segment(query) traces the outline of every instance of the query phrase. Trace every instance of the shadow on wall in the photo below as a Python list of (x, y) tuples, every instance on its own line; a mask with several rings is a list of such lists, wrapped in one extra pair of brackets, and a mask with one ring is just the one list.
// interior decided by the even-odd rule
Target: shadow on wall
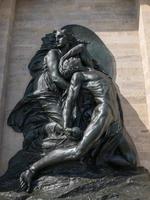
[[(145, 157), (142, 157), (142, 161), (143, 160), (145, 159), (146, 160), (150, 159), (150, 155), (146, 154), (149, 152), (146, 152), (142, 149), (144, 149), (144, 144), (147, 145), (145, 144), (149, 145), (150, 137), (149, 139), (149, 134), (150, 134), (148, 129), (145, 125), (141, 120), (139, 117), (138, 113), (136, 111), (131, 105), (125, 97), (120, 93), (119, 95), (121, 102), (121, 103), (123, 110), (124, 121), (125, 127), (127, 131), (128, 132), (130, 137), (135, 145), (137, 150), (137, 152), (139, 152), (143, 154), (141, 155), (143, 156), (145, 152)], [(140, 166), (140, 161), (138, 161), (138, 162)], [(138, 153), (138, 157), (140, 156), (139, 153)]]
[[(128, 136), (129, 136), (135, 145), (137, 150), (137, 153), (142, 150), (142, 154), (144, 155), (145, 153), (145, 160), (149, 160), (150, 159), (150, 155), (148, 151), (147, 152), (143, 151), (144, 147), (144, 143), (146, 145), (147, 143), (150, 147), (149, 143), (150, 141), (149, 135), (150, 133), (148, 129), (139, 117), (138, 113), (136, 111), (131, 105), (128, 101), (121, 93), (118, 85), (116, 84), (117, 90), (117, 91), (119, 95), (123, 113), (123, 116), (125, 127), (127, 131)], [(114, 72), (112, 73), (114, 74), (110, 73), (110, 74), (115, 83), (116, 83), (116, 79), (117, 73), (115, 58), (111, 52), (110, 51), (106, 51), (111, 53), (108, 55), (112, 58), (108, 59), (113, 61), (113, 65), (110, 66), (114, 69), (110, 69), (110, 72)], [(141, 164), (139, 158), (139, 153), (138, 155), (138, 165), (140, 165)], [(107, 48), (106, 45), (105, 48)], [(108, 68), (107, 71), (108, 73)], [(143, 157), (142, 159), (144, 160)]]

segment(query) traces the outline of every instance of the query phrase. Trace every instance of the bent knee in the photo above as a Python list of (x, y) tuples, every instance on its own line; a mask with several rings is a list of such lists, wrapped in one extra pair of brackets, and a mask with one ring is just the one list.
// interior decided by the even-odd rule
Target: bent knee
[(109, 117), (107, 116), (112, 116), (112, 111), (108, 104), (104, 103), (102, 105), (98, 105), (95, 110), (95, 112), (100, 113), (98, 114), (102, 116), (103, 117), (107, 117), (105, 116)]
[(80, 149), (76, 148), (74, 148), (73, 153), (73, 159), (77, 160), (81, 158), (84, 154)]
[(108, 108), (104, 108), (104, 109), (100, 111), (99, 116), (100, 121), (105, 122), (103, 123), (107, 123), (107, 125), (110, 125), (114, 120), (114, 118), (110, 109)]

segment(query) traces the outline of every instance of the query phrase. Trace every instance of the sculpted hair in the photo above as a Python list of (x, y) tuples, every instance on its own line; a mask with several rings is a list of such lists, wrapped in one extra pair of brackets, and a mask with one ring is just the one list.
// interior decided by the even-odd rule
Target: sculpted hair
[[(67, 37), (68, 42), (70, 46), (70, 48), (71, 48), (79, 44), (88, 44), (88, 42), (81, 40), (77, 38), (69, 31), (65, 29), (60, 29), (62, 30), (57, 30), (59, 31), (66, 35)], [(55, 31), (55, 35), (56, 33), (58, 31)]]

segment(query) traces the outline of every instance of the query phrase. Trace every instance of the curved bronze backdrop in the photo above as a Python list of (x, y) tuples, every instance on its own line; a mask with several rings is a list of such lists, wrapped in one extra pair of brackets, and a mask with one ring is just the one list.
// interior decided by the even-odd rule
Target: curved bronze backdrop
[(77, 38), (82, 40), (85, 41), (89, 42), (89, 45), (88, 43), (87, 48), (91, 56), (97, 61), (98, 61), (98, 64), (100, 64), (101, 70), (108, 74), (114, 79), (115, 79), (116, 73), (116, 63), (114, 57), (110, 51), (99, 37), (92, 31), (86, 27), (80, 25), (72, 24), (71, 25), (67, 25), (61, 28), (61, 29), (65, 29), (67, 30), (71, 33)]

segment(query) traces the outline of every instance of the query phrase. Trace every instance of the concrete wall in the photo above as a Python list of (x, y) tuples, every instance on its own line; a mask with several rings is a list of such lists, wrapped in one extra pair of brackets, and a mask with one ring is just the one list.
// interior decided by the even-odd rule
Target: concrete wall
[(117, 72), (116, 81), (120, 89), (120, 95), (124, 113), (126, 126), (129, 133), (133, 139), (137, 147), (141, 164), (150, 169), (150, 144), (149, 121), (148, 109), (149, 107), (147, 95), (147, 88), (145, 66), (143, 49), (147, 48), (146, 45), (142, 47), (141, 42), (142, 38), (145, 38), (145, 30), (142, 34), (143, 29), (140, 23), (140, 36), (138, 30), (139, 24), (138, 24), (140, 1), (122, 0), (57, 0), (53, 1), (43, 0), (18, 0), (16, 5), (15, 16), (12, 33), (11, 46), (9, 46), (8, 68), (7, 73), (7, 78), (5, 82), (6, 94), (4, 110), (5, 117), (3, 114), (1, 121), (4, 121), (4, 125), (2, 134), (1, 153), (1, 172), (5, 172), (8, 160), (21, 148), (22, 142), (22, 135), (13, 131), (12, 129), (7, 126), (6, 122), (8, 115), (14, 106), (22, 96), (25, 89), (30, 78), (27, 68), (27, 66), (31, 58), (40, 45), (40, 38), (46, 33), (67, 24), (80, 24), (88, 27), (95, 31), (108, 47), (115, 57), (117, 66), (116, 67)]

